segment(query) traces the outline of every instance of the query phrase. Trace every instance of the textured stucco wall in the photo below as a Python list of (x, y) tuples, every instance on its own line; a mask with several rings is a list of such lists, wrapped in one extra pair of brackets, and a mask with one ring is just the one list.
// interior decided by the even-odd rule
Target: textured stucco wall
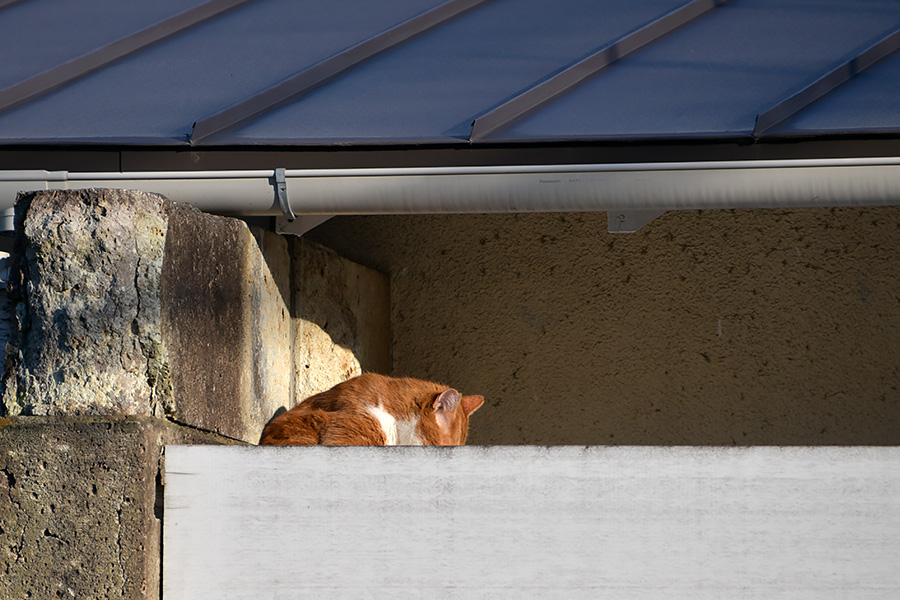
[(608, 235), (604, 214), (413, 216), (335, 218), (308, 235), (352, 259), (390, 274), (392, 300), (394, 373), (446, 381), (467, 393), (484, 393), (488, 403), (473, 419), (471, 444), (900, 444), (900, 208), (680, 212), (666, 214), (636, 234)]

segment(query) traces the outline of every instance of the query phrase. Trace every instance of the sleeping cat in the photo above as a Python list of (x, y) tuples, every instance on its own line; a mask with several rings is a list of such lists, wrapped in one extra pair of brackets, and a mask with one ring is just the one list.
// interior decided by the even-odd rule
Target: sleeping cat
[(463, 445), (467, 436), (469, 415), (481, 406), (485, 399), (481, 396), (463, 396), (454, 389), (438, 384), (411, 378), (393, 378), (371, 373), (367, 373), (341, 383), (329, 390), (308, 398), (292, 409), (279, 415), (267, 424), (262, 434), (260, 445)]

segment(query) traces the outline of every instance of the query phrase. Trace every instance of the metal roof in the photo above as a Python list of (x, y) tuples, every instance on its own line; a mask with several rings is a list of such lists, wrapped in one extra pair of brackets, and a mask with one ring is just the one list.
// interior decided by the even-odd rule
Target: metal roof
[[(192, 169), (192, 163), (142, 151), (279, 151), (258, 162), (303, 163), (309, 152), (431, 149), (436, 162), (518, 162), (528, 148), (558, 161), (594, 160), (603, 149), (620, 160), (653, 158), (647, 148), (667, 148), (667, 158), (686, 156), (707, 146), (706, 158), (830, 155), (896, 154), (900, 119), (900, 1), (882, 0), (383, 0), (374, 3), (351, 0), (81, 0), (0, 1), (0, 168), (72, 168), (64, 160), (145, 164), (148, 156)], [(363, 151), (360, 162), (375, 160)]]

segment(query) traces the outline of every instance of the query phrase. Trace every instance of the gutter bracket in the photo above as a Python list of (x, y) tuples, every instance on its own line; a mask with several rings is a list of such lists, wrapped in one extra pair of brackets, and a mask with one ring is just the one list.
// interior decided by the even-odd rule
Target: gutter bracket
[(659, 210), (623, 210), (621, 211), (608, 212), (608, 233), (634, 233), (667, 211)]
[(296, 217), (291, 208), (287, 193), (287, 188), (284, 168), (276, 168), (274, 174), (276, 197), (285, 219), (290, 222), (294, 221)]
[(301, 215), (292, 220), (282, 216), (276, 217), (276, 233), (281, 234), (288, 234), (300, 237), (309, 231), (321, 224), (330, 219), (334, 215)]

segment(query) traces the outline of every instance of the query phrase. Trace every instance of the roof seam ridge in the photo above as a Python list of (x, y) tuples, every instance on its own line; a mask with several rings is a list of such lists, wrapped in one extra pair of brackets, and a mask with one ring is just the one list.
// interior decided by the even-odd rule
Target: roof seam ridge
[(766, 132), (797, 114), (802, 110), (830, 93), (854, 77), (900, 49), (900, 25), (852, 58), (842, 63), (765, 111), (757, 115), (753, 132), (753, 138), (766, 137)]
[(0, 91), (0, 113), (35, 99), (132, 54), (217, 16), (251, 0), (210, 0), (210, 1), (156, 23), (67, 61), (62, 64), (27, 78)]
[(586, 79), (631, 54), (653, 43), (730, 0), (693, 0), (653, 20), (634, 31), (621, 37), (579, 60), (553, 76), (538, 83), (473, 120), (469, 141), (476, 142), (538, 108), (558, 96), (568, 92)]
[(257, 117), (282, 104), (306, 93), (346, 71), (422, 33), (440, 25), (491, 0), (450, 0), (412, 17), (355, 44), (313, 65), (302, 70), (274, 85), (194, 123), (190, 139), (192, 145), (214, 135), (219, 132)]

